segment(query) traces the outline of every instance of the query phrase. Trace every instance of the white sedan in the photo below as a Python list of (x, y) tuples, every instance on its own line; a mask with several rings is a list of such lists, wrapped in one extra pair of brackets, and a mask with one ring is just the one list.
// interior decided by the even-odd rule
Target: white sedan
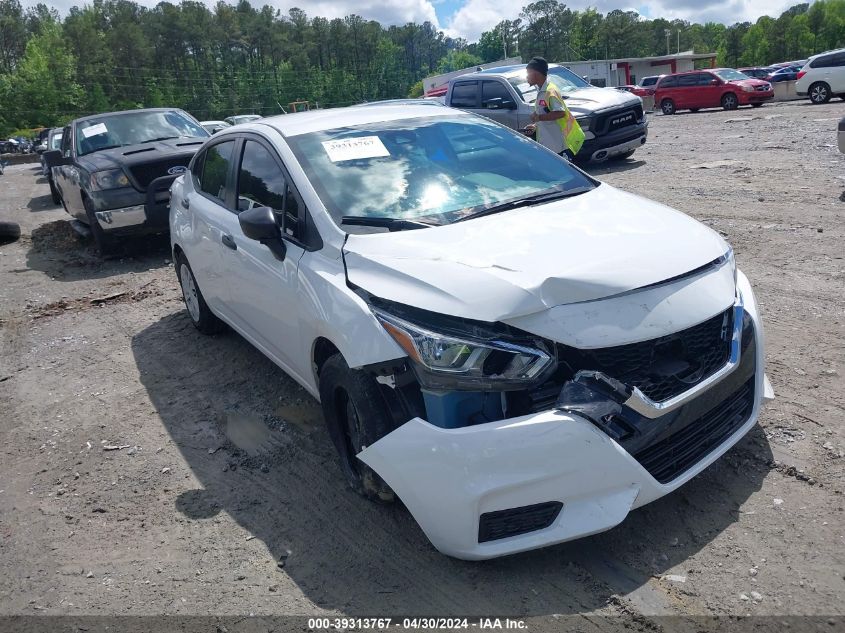
[(172, 189), (170, 223), (174, 260), (190, 318), (201, 332), (214, 333), (227, 323), (321, 401), (328, 429), (351, 487), (380, 502), (400, 498), (439, 551), (463, 559), (483, 559), (545, 546), (606, 530), (620, 523), (630, 511), (677, 489), (721, 456), (755, 425), (762, 401), (773, 395), (764, 373), (763, 330), (751, 285), (736, 267), (731, 248), (716, 232), (679, 212), (600, 183), (541, 146), (485, 118), (449, 109), (405, 104), (385, 104), (271, 117), (222, 131), (207, 141)]

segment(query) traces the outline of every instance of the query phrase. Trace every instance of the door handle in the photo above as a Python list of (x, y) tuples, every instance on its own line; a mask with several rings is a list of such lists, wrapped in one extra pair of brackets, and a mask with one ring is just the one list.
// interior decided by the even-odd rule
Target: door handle
[(234, 240), (232, 236), (227, 234), (223, 234), (221, 240), (224, 245), (229, 248), (233, 250), (237, 250), (237, 245)]
[(187, 198), (182, 198), (180, 201), (181, 206), (185, 209), (189, 209), (190, 203), (189, 199)]

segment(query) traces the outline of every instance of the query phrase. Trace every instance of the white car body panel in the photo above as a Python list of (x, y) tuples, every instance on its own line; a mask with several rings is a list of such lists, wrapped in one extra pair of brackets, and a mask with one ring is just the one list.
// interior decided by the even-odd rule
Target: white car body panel
[[(739, 272), (738, 288), (757, 331), (756, 395), (753, 410), (748, 420), (722, 444), (668, 485), (660, 484), (627, 452), (585, 418), (576, 415), (554, 411), (456, 429), (443, 429), (416, 417), (363, 450), (358, 457), (377, 472), (400, 497), (435, 547), (441, 552), (461, 559), (478, 560), (525, 551), (594, 534), (617, 526), (630, 511), (666, 495), (696, 476), (738, 442), (756, 423), (768, 382), (764, 373), (764, 335), (753, 292), (745, 276)], [(477, 542), (479, 517), (482, 513), (552, 501), (561, 501), (564, 507), (553, 524), (544, 529), (484, 543)]]
[[(756, 422), (761, 401), (774, 397), (763, 365), (764, 334), (751, 287), (741, 271), (735, 284), (733, 262), (714, 263), (730, 250), (718, 234), (681, 213), (605, 185), (576, 197), (441, 227), (412, 231), (348, 235), (332, 220), (284, 137), (339, 126), (337, 109), (265, 119), (219, 132), (212, 143), (247, 131), (260, 134), (276, 148), (320, 235), (323, 247), (309, 252), (290, 244), (285, 262), (278, 262), (265, 247), (244, 237), (236, 215), (194, 190), (190, 174), (177, 179), (172, 187), (171, 238), (174, 249), (182, 249), (211, 310), (319, 400), (319, 382), (313, 362), (316, 346), (326, 339), (354, 369), (407, 357), (350, 283), (383, 299), (438, 313), (481, 321), (500, 322), (565, 345), (588, 349), (648, 340), (704, 322), (731, 306), (738, 290), (756, 329), (755, 399), (751, 416), (726, 440), (669, 484), (660, 484), (614, 440), (582, 415), (553, 410), (448, 430), (416, 416), (361, 451), (357, 457), (374, 469), (397, 493), (434, 544), (441, 552), (461, 558), (482, 559), (531, 549), (607, 530), (623, 520), (628, 512), (683, 485), (736, 443)], [(559, 499), (564, 508), (550, 528), (479, 544), (479, 514)], [(414, 117), (465, 116), (452, 110), (413, 105), (352, 108), (343, 111), (343, 126)], [(223, 234), (231, 235), (238, 247), (236, 252), (221, 244)]]
[(603, 184), (594, 190), (572, 198), (436, 228), (390, 234), (350, 235), (344, 248), (350, 281), (378, 296), (436, 312), (491, 322), (511, 319), (559, 305), (611, 297), (692, 271), (724, 255), (730, 248), (716, 232), (680, 212)]
[(800, 94), (807, 94), (811, 85), (817, 82), (822, 82), (827, 83), (830, 88), (833, 95), (841, 94), (845, 94), (845, 65), (833, 66), (814, 68), (811, 65), (816, 59), (837, 53), (845, 53), (845, 49), (838, 49), (819, 54), (809, 58), (807, 62), (802, 69), (805, 74), (796, 80), (795, 87), (796, 91)]

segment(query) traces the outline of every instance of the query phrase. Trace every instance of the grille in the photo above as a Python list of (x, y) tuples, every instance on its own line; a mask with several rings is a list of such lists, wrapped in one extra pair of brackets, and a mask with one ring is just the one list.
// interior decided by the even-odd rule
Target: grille
[(560, 502), (554, 501), (498, 511), (483, 513), (480, 518), (478, 540), (481, 543), (506, 538), (542, 529), (551, 525), (557, 517), (564, 505)]
[(643, 342), (614, 347), (581, 351), (585, 361), (584, 368), (599, 370), (629, 386), (635, 386), (654, 401), (661, 402), (684, 392), (711, 375), (727, 362), (730, 350), (733, 308), (705, 322), (674, 334)]
[(769, 89), (768, 86), (756, 86), (756, 90), (759, 91), (766, 91)]
[(151, 163), (145, 163), (131, 166), (130, 170), (135, 180), (143, 191), (156, 178), (167, 175), (168, 169), (175, 166), (187, 166), (191, 160), (191, 156), (184, 156)]
[(646, 448), (633, 456), (656, 480), (663, 484), (668, 483), (682, 474), (723, 442), (747, 421), (752, 411), (754, 399), (754, 379), (752, 378), (730, 397), (713, 409), (667, 438)]
[[(596, 119), (594, 132), (599, 135), (618, 130), (635, 124), (643, 118), (643, 109), (641, 105), (630, 108), (601, 115)], [(629, 118), (630, 113), (634, 115)]]

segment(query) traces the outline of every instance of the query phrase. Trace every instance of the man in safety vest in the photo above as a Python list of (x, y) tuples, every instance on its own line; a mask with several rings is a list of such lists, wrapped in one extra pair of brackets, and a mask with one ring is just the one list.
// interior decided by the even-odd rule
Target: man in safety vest
[(559, 90), (548, 77), (548, 62), (543, 58), (535, 57), (527, 65), (527, 77), (528, 83), (537, 87), (538, 92), (531, 117), (532, 125), (527, 128), (529, 132), (533, 130), (537, 141), (554, 152), (573, 160), (583, 144), (585, 136), (575, 118), (568, 109)]

